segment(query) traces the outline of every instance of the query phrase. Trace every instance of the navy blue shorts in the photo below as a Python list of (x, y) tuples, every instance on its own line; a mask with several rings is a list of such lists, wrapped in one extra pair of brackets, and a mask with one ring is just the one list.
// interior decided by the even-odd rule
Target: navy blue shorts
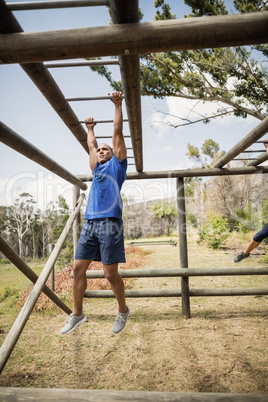
[(253, 240), (257, 242), (261, 242), (266, 238), (268, 237), (268, 224), (266, 224), (253, 238)]
[(124, 241), (123, 230), (123, 222), (121, 219), (111, 218), (106, 218), (100, 219), (87, 220), (84, 224), (76, 250), (75, 259), (80, 260), (89, 260), (100, 261), (105, 265), (117, 263), (124, 263), (125, 261)]

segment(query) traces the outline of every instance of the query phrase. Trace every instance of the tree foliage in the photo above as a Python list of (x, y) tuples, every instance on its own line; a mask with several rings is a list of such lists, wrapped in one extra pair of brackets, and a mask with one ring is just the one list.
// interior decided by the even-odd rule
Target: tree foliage
[[(205, 49), (144, 54), (141, 59), (141, 91), (143, 95), (162, 99), (166, 97), (176, 97), (194, 101), (193, 112), (199, 102), (211, 102), (218, 105), (216, 112), (203, 114), (198, 113), (198, 117), (192, 117), (191, 112), (187, 118), (178, 115), (178, 124), (170, 124), (175, 127), (201, 122), (207, 123), (212, 119), (229, 115), (233, 115), (245, 118), (249, 115), (261, 120), (268, 115), (268, 75), (267, 64), (268, 45), (256, 45), (244, 47)], [(184, 18), (191, 18), (215, 15), (228, 15), (228, 10), (223, 0), (184, 0), (185, 4), (189, 6), (192, 11)], [(258, 12), (268, 9), (267, 2), (252, 0), (233, 0), (233, 6), (236, 12)], [(170, 5), (163, 0), (156, 0), (154, 4), (156, 9), (155, 20), (175, 19), (176, 15), (172, 13)], [(106, 78), (114, 90), (122, 90), (122, 82), (114, 80), (108, 67), (90, 67)]]
[(167, 202), (159, 201), (153, 205), (152, 210), (153, 216), (161, 219), (165, 219), (167, 223), (167, 233), (168, 237), (171, 234), (174, 217), (178, 216), (177, 215), (177, 210), (174, 204), (170, 202)]
[(35, 220), (34, 207), (35, 202), (32, 197), (29, 193), (21, 193), (14, 203), (15, 204), (7, 208), (7, 216), (6, 225), (10, 232), (16, 234), (18, 238), (19, 254), (20, 258), (22, 255), (22, 244), (24, 236), (26, 235), (34, 221)]
[(230, 234), (228, 230), (227, 219), (219, 213), (215, 211), (209, 211), (207, 214), (207, 219), (201, 228), (199, 232), (200, 241), (206, 241), (209, 247), (215, 249), (219, 248), (220, 246), (224, 245), (227, 239)]
[[(35, 208), (36, 203), (33, 198), (29, 193), (22, 193), (15, 201), (13, 205), (6, 207), (0, 206), (0, 222), (1, 234), (21, 257), (43, 258), (47, 257), (49, 250), (49, 244), (55, 244), (57, 241), (70, 215), (70, 210), (66, 201), (62, 196), (58, 196), (57, 206), (49, 204), (47, 209), (43, 212)], [(72, 237), (70, 235), (65, 244), (65, 249), (70, 249), (67, 253), (72, 259)]]
[(218, 152), (220, 151), (219, 144), (213, 140), (211, 139), (206, 139), (200, 149), (197, 147), (189, 143), (187, 145), (188, 152), (186, 154), (193, 162), (197, 163), (200, 167), (204, 168), (205, 167), (210, 167), (211, 163), (211, 162), (215, 160), (215, 158), (219, 158), (225, 152)]

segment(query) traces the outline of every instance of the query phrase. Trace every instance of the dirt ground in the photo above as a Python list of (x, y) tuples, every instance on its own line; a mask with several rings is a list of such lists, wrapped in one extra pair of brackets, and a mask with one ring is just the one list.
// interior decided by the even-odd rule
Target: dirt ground
[[(68, 388), (118, 390), (243, 393), (268, 393), (267, 321), (268, 317), (267, 304), (268, 296), (234, 297), (191, 297), (191, 319), (183, 318), (181, 312), (181, 300), (176, 298), (135, 298), (127, 300), (131, 313), (128, 324), (122, 333), (115, 335), (111, 331), (116, 314), (117, 308), (115, 299), (85, 299), (84, 309), (88, 318), (87, 322), (68, 335), (62, 337), (59, 332), (66, 320), (66, 314), (57, 309), (44, 308), (44, 300), (31, 316), (0, 378), (0, 386)], [(139, 268), (171, 268), (178, 267), (179, 253), (178, 247), (168, 246), (143, 247), (151, 254), (131, 254)], [(189, 245), (189, 267), (206, 267), (234, 266), (231, 262), (232, 252), (210, 250), (194, 243)], [(267, 276), (249, 276), (247, 277), (215, 277), (190, 279), (190, 286), (198, 288), (218, 287), (267, 286)], [(128, 281), (127, 288), (180, 288), (180, 278), (144, 278)], [(0, 336), (2, 342), (12, 324), (12, 318), (7, 311), (5, 315), (0, 315), (0, 327), (3, 332)], [(256, 256), (241, 262), (239, 266), (258, 266), (263, 265)], [(64, 287), (65, 297), (68, 301), (68, 289)]]

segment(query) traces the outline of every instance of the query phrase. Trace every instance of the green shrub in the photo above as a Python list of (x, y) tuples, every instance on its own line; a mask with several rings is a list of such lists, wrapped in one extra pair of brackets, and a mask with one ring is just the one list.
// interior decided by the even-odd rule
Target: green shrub
[(1, 264), (6, 265), (11, 264), (10, 260), (5, 258), (2, 258), (0, 261)]
[(205, 241), (210, 248), (217, 249), (221, 246), (224, 245), (227, 239), (230, 234), (228, 230), (228, 224), (227, 219), (220, 214), (215, 211), (211, 211), (207, 213), (207, 219), (199, 231), (199, 242)]
[(250, 231), (259, 231), (262, 226), (261, 218), (261, 214), (257, 212), (253, 205), (249, 202), (246, 208), (246, 209), (241, 208), (235, 211), (236, 221), (237, 226), (239, 231), (246, 233)]
[(19, 296), (19, 294), (18, 289), (14, 288), (6, 287), (3, 294), (0, 295), (0, 301), (1, 303), (5, 300), (13, 296), (15, 296), (16, 300)]
[(190, 213), (189, 212), (186, 216), (186, 221), (187, 223), (192, 225), (193, 227), (197, 228), (198, 224), (197, 218), (194, 214)]

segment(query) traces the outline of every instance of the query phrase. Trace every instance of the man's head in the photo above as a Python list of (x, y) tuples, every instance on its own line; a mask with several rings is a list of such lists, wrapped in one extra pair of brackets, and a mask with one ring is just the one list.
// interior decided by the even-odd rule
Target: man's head
[(97, 149), (97, 155), (98, 161), (100, 165), (104, 164), (105, 162), (111, 159), (113, 155), (113, 151), (111, 147), (109, 145), (105, 144), (100, 144)]

